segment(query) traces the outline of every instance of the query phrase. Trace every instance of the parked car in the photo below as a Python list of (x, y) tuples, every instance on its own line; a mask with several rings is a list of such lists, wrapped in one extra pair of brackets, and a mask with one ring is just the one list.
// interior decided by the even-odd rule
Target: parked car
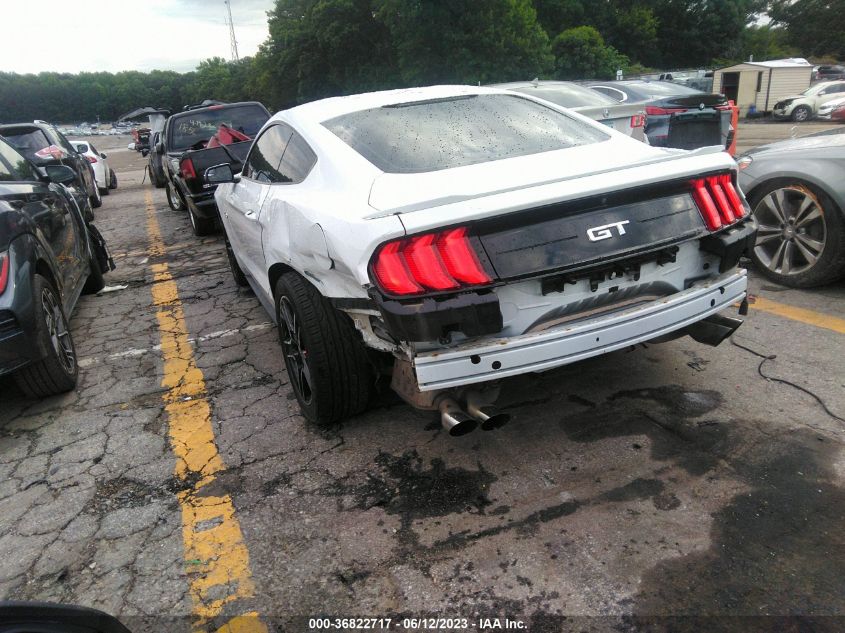
[(814, 72), (814, 78), (821, 81), (840, 80), (845, 79), (845, 66), (839, 65), (820, 65)]
[(817, 118), (822, 120), (839, 121), (845, 120), (845, 93), (842, 97), (826, 102), (820, 106), (817, 114)]
[(845, 129), (837, 129), (762, 146), (745, 153), (738, 161), (741, 187), (746, 193), (754, 214), (760, 226), (755, 247), (750, 255), (763, 275), (781, 284), (794, 287), (812, 287), (833, 281), (845, 274), (845, 133)]
[(74, 197), (66, 186), (75, 183), (78, 175), (67, 165), (47, 164), (42, 171), (4, 140), (0, 139), (0, 375), (12, 373), (21, 389), (32, 398), (52, 395), (74, 389), (78, 373), (76, 354), (68, 320), (81, 294), (98, 292), (104, 285), (103, 273), (113, 268), (102, 238), (93, 226), (86, 222)]
[(544, 370), (646, 341), (687, 334), (715, 346), (742, 322), (716, 314), (745, 299), (747, 274), (736, 265), (755, 235), (755, 226), (736, 183), (736, 163), (723, 151), (669, 152), (644, 144), (546, 100), (507, 90), (479, 87), (439, 86), (325, 99), (275, 114), (256, 139), (238, 176), (229, 163), (206, 169), (205, 180), (219, 185), (216, 196), (231, 249), (231, 264), (236, 283), (250, 285), (277, 324), (290, 382), (305, 418), (324, 424), (356, 414), (366, 408), (379, 371), (392, 372), (392, 387), (413, 406), (441, 411), (443, 425), (454, 435), (505, 421), (491, 406), (496, 390), (478, 387), (497, 379)]
[(117, 188), (117, 178), (115, 172), (109, 167), (107, 155), (97, 150), (91, 143), (83, 141), (71, 141), (71, 143), (78, 153), (82, 154), (92, 165), (97, 185), (100, 190), (101, 195), (108, 195), (110, 191)]
[(242, 162), (252, 142), (240, 142), (229, 145), (205, 148), (222, 124), (252, 139), (270, 117), (270, 112), (259, 102), (243, 102), (188, 109), (171, 116), (166, 122), (160, 141), (153, 149), (161, 158), (165, 173), (168, 204), (174, 210), (187, 210), (195, 235), (207, 235), (215, 229), (218, 216), (213, 187), (203, 183), (202, 175), (207, 167), (230, 161), (235, 172), (240, 171)]
[(641, 141), (645, 140), (644, 130), (645, 118), (643, 108), (636, 106), (622, 105), (576, 83), (564, 81), (543, 81), (536, 80), (529, 82), (517, 82), (498, 84), (491, 87), (511, 90), (543, 99), (578, 112), (583, 115), (598, 121), (609, 127)]
[(845, 81), (832, 81), (819, 83), (814, 85), (799, 95), (790, 96), (777, 102), (774, 107), (772, 113), (774, 118), (779, 120), (790, 119), (797, 122), (807, 121), (819, 112), (820, 107), (825, 103), (845, 96)]
[(149, 172), (151, 181), (156, 188), (164, 188), (167, 182), (162, 161), (162, 156), (155, 151), (151, 151), (161, 140), (161, 135), (167, 118), (170, 114), (170, 110), (149, 106), (136, 109), (121, 116), (119, 120), (119, 125), (127, 125), (132, 119), (146, 118), (148, 122), (149, 137), (147, 143), (134, 142), (131, 149), (141, 152), (145, 157), (149, 157)]
[(76, 178), (70, 185), (74, 192), (77, 202), (82, 209), (86, 220), (93, 220), (93, 208), (99, 208), (102, 204), (102, 198), (91, 165), (53, 125), (38, 121), (33, 123), (8, 124), (0, 125), (0, 136), (5, 137), (7, 141), (28, 159), (40, 167), (51, 165), (66, 165), (74, 171)]
[(671, 147), (687, 149), (716, 145), (730, 148), (735, 134), (731, 121), (732, 117), (731, 107), (724, 95), (704, 92), (669, 81), (624, 80), (610, 82), (585, 82), (589, 87), (621, 103), (636, 104), (645, 110), (646, 117), (645, 132), (651, 145), (661, 147)]

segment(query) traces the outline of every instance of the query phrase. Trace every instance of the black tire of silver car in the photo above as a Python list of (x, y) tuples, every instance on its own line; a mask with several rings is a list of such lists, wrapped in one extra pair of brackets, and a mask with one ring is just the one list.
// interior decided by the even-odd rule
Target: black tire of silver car
[(248, 287), (249, 283), (235, 256), (234, 252), (228, 237), (224, 235), (224, 240), (228, 262), (235, 282), (239, 287)]
[(197, 236), (206, 236), (215, 232), (216, 228), (216, 220), (213, 218), (204, 218), (198, 217), (188, 206), (188, 212), (193, 232)]
[(799, 105), (794, 108), (791, 115), (791, 119), (796, 122), (803, 122), (809, 120), (812, 114), (812, 111), (810, 107), (805, 105)]
[(151, 176), (151, 180), (156, 188), (165, 188), (167, 184), (167, 179), (156, 170), (151, 164), (149, 168)]
[(786, 286), (806, 288), (821, 285), (837, 279), (845, 272), (845, 219), (842, 212), (827, 194), (806, 182), (794, 180), (777, 180), (766, 184), (751, 193), (750, 203), (759, 226), (756, 243), (752, 253), (752, 258), (758, 269), (764, 276)]
[(166, 193), (168, 204), (173, 211), (181, 211), (185, 210), (185, 204), (180, 195), (171, 182), (166, 183)]
[(108, 189), (111, 190), (117, 189), (118, 185), (118, 182), (116, 174), (111, 168), (109, 171), (109, 180)]
[(28, 397), (37, 398), (60, 394), (71, 390), (77, 385), (78, 369), (74, 344), (68, 326), (68, 322), (56, 290), (47, 278), (36, 273), (33, 283), (33, 295), (35, 299), (35, 308), (36, 344), (44, 358), (19, 370), (14, 375), (18, 386)]
[(96, 209), (101, 207), (103, 203), (101, 193), (95, 182), (94, 190), (94, 194), (90, 197), (90, 201), (92, 208)]
[(279, 336), (290, 383), (305, 418), (320, 425), (328, 425), (361, 413), (367, 408), (373, 393), (374, 372), (361, 338), (348, 316), (338, 311), (306, 280), (295, 272), (289, 272), (282, 275), (275, 285), (275, 297)]
[(95, 294), (101, 291), (105, 286), (105, 281), (103, 273), (99, 264), (96, 258), (92, 256), (89, 261), (89, 266), (90, 268), (89, 275), (83, 287), (83, 294)]

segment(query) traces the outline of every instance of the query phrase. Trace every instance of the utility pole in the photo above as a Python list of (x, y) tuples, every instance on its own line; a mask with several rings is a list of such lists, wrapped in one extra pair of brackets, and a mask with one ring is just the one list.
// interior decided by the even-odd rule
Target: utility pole
[(232, 61), (239, 61), (238, 45), (236, 38), (234, 25), (232, 16), (230, 0), (224, 0), (224, 3), (227, 9), (228, 17), (228, 23), (230, 31), (230, 41)]

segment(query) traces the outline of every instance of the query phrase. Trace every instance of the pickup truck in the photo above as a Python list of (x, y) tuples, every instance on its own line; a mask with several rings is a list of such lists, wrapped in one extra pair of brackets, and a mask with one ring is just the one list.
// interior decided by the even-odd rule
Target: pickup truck
[(206, 169), (204, 180), (215, 184), (235, 282), (251, 286), (277, 325), (289, 381), (305, 418), (329, 424), (364, 411), (378, 383), (389, 374), (392, 388), (413, 407), (440, 411), (442, 424), (453, 435), (501, 425), (508, 416), (493, 409), (499, 379), (550, 369), (645, 342), (689, 336), (705, 344), (718, 345), (743, 322), (719, 313), (739, 304), (745, 313), (747, 278), (738, 261), (754, 242), (757, 227), (737, 182), (737, 163), (717, 146), (693, 151), (652, 147), (579, 114), (524, 93), (482, 87), (438, 86), (325, 99), (277, 113), (259, 133), (239, 175), (226, 163)]
[(253, 138), (270, 117), (270, 112), (259, 102), (243, 102), (230, 104), (222, 104), (188, 110), (169, 117), (154, 150), (162, 159), (165, 177), (168, 204), (175, 211), (187, 210), (194, 233), (200, 237), (215, 231), (218, 213), (214, 195), (216, 187), (203, 182), (202, 176), (206, 168), (228, 162), (235, 173), (239, 172), (243, 161), (251, 145), (251, 140), (237, 142), (227, 145), (207, 146), (222, 126), (239, 133), (240, 137)]

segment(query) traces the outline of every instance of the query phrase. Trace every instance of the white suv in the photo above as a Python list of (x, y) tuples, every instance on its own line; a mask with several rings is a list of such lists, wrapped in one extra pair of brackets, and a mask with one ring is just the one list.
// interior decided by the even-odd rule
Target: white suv
[(829, 101), (845, 96), (845, 81), (831, 81), (816, 84), (801, 94), (784, 98), (775, 104), (773, 111), (774, 119), (790, 119), (797, 122), (807, 121), (817, 114), (821, 105)]

